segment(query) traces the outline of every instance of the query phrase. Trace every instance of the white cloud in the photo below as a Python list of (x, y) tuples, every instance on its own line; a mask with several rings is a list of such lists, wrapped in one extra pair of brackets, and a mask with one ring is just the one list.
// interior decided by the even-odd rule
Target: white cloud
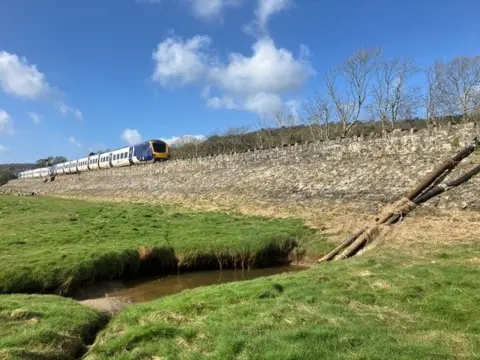
[(245, 103), (245, 109), (260, 114), (272, 115), (279, 111), (283, 110), (283, 102), (279, 95), (268, 93), (258, 93), (253, 95), (246, 98)]
[(187, 0), (190, 2), (193, 15), (198, 18), (209, 19), (218, 18), (222, 15), (226, 8), (231, 7), (238, 7), (242, 5), (243, 0)]
[(196, 36), (186, 41), (179, 38), (169, 38), (159, 45), (154, 57), (157, 61), (152, 77), (165, 87), (174, 82), (179, 85), (194, 83), (203, 87), (201, 95), (206, 100), (206, 106), (215, 109), (221, 108), (243, 110), (264, 114), (270, 114), (290, 106), (283, 104), (282, 96), (300, 89), (315, 72), (307, 58), (309, 53), (305, 44), (300, 47), (300, 54), (297, 59), (290, 51), (276, 46), (272, 39), (265, 37), (258, 40), (252, 45), (252, 52), (250, 56), (232, 52), (228, 57), (228, 62), (224, 63), (206, 51), (211, 42), (210, 38), (202, 36)]
[(262, 29), (266, 29), (266, 25), (269, 19), (272, 15), (288, 8), (292, 5), (292, 0), (258, 0), (258, 6), (255, 11), (255, 15), (258, 22)]
[[(29, 100), (37, 100), (46, 99), (53, 100), (53, 98), (57, 98), (61, 95), (60, 91), (51, 87), (47, 81), (45, 75), (37, 69), (36, 65), (30, 64), (26, 58), (4, 51), (0, 51), (0, 86), (5, 93)], [(56, 102), (57, 109), (65, 115), (71, 114), (78, 119), (82, 119), (82, 113), (77, 109), (71, 107), (61, 102)]]
[(139, 4), (143, 3), (148, 4), (161, 4), (162, 2), (162, 0), (135, 0), (135, 2)]
[(179, 85), (183, 85), (196, 81), (204, 75), (209, 57), (205, 51), (209, 46), (212, 40), (207, 36), (200, 36), (198, 35), (188, 40), (184, 41), (180, 38), (174, 36), (170, 37), (158, 44), (156, 51), (152, 55), (155, 62), (155, 69), (151, 79), (165, 86), (174, 83)]
[(67, 116), (70, 114), (76, 118), (78, 120), (83, 120), (83, 115), (81, 111), (62, 102), (57, 102), (56, 104), (57, 110), (65, 116)]
[(264, 115), (271, 115), (278, 111), (286, 111), (282, 98), (283, 95), (299, 90), (315, 72), (310, 63), (303, 54), (307, 51), (304, 45), (300, 51), (300, 56), (297, 60), (292, 53), (285, 49), (277, 47), (270, 38), (263, 38), (258, 40), (253, 44), (251, 57), (236, 53), (230, 54), (228, 65), (214, 66), (209, 73), (210, 86), (217, 89), (222, 95), (214, 97), (210, 97), (207, 101), (207, 106), (214, 108), (242, 109)]
[(292, 99), (285, 102), (285, 106), (286, 106), (288, 110), (287, 112), (290, 113), (298, 122), (300, 119), (299, 114), (299, 110), (301, 106), (301, 102), (297, 100)]
[(10, 150), (10, 149), (5, 147), (1, 145), (0, 146), (0, 153), (5, 152), (9, 152)]
[(172, 147), (180, 145), (194, 143), (198, 143), (203, 142), (207, 138), (203, 135), (185, 135), (181, 136), (174, 136), (170, 138), (160, 138)]
[(36, 65), (30, 65), (25, 57), (20, 58), (16, 54), (12, 54), (5, 51), (0, 51), (0, 85), (5, 92), (19, 97), (32, 100), (39, 99), (49, 94), (52, 90), (50, 86), (47, 82), (44, 74), (37, 70)]
[(0, 110), (0, 134), (4, 134), (11, 135), (14, 133), (14, 129), (13, 122), (10, 116), (5, 110), (1, 109)]
[(308, 62), (302, 59), (298, 60), (294, 58), (293, 54), (287, 50), (282, 48), (277, 48), (274, 43), (270, 38), (262, 38), (253, 44), (252, 48), (253, 52), (250, 57), (237, 53), (230, 54), (228, 65), (213, 68), (210, 74), (211, 78), (215, 84), (229, 92), (240, 94), (244, 94), (264, 92), (277, 94), (294, 90), (300, 88), (313, 73), (313, 70)]
[(43, 119), (44, 117), (41, 115), (37, 113), (33, 112), (27, 112), (27, 113), (32, 120), (35, 124), (39, 124)]
[[(229, 8), (238, 7), (242, 5), (244, 0), (181, 0), (189, 6), (194, 17), (205, 20), (218, 19), (222, 16), (226, 9)], [(164, 0), (134, 0), (138, 4), (161, 4)]]
[(260, 37), (264, 36), (268, 33), (267, 29), (267, 25), (269, 18), (273, 15), (289, 8), (293, 5), (293, 0), (257, 0), (257, 6), (254, 12), (255, 14), (255, 19), (250, 23), (244, 26), (243, 30), (248, 34), (252, 35), (256, 37)]
[(126, 128), (122, 133), (120, 138), (126, 142), (130, 145), (134, 145), (142, 141), (142, 137), (141, 135), (136, 129)]
[(213, 96), (215, 97), (207, 98), (206, 103), (207, 107), (215, 109), (219, 109), (223, 108), (232, 110), (237, 109), (241, 109), (242, 105), (235, 102), (235, 101), (232, 97), (228, 96), (223, 96), (219, 97), (217, 96)]
[(82, 144), (76, 139), (74, 138), (76, 137), (70, 136), (68, 140), (69, 140), (70, 143), (79, 148), (83, 147), (82, 146)]

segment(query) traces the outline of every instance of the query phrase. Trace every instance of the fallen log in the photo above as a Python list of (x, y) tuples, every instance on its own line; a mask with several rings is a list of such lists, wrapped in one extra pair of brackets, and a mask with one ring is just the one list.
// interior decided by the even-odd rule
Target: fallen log
[[(417, 206), (425, 202), (438, 195), (462, 184), (466, 182), (472, 178), (480, 173), (480, 164), (463, 175), (456, 179), (448, 182), (439, 184), (430, 190), (426, 192), (419, 196), (413, 201)], [(402, 219), (406, 214), (396, 214), (396, 216), (392, 216), (385, 224), (390, 225), (395, 223)]]
[(365, 230), (366, 229), (363, 229), (358, 232), (352, 235), (334, 249), (327, 254), (325, 256), (318, 260), (318, 262), (330, 261), (331, 260), (341, 251), (345, 248), (353, 243)]
[(450, 170), (457, 166), (460, 162), (474, 152), (476, 148), (480, 146), (479, 140), (475, 137), (470, 145), (466, 147), (452, 158), (453, 159), (448, 160), (431, 173), (428, 177), (409, 193), (405, 197), (412, 200), (422, 193), (423, 191), (436, 181), (436, 179), (442, 175), (445, 171)]
[(353, 256), (360, 250), (373, 241), (379, 234), (382, 226), (387, 226), (397, 222), (402, 219), (419, 205), (440, 194), (454, 187), (461, 185), (480, 172), (480, 166), (477, 166), (457, 179), (445, 183), (441, 183), (450, 172), (464, 159), (480, 147), (480, 143), (476, 137), (469, 146), (466, 147), (451, 159), (446, 161), (431, 173), (418, 185), (405, 196), (387, 208), (381, 216), (377, 218), (375, 224), (369, 228), (365, 228), (352, 235), (330, 252), (317, 261), (320, 262), (343, 259)]
[(419, 204), (423, 203), (436, 196), (454, 187), (456, 187), (466, 182), (476, 175), (480, 173), (480, 165), (478, 165), (458, 178), (452, 181), (441, 184), (435, 187), (431, 190), (421, 195), (415, 199), (415, 203)]

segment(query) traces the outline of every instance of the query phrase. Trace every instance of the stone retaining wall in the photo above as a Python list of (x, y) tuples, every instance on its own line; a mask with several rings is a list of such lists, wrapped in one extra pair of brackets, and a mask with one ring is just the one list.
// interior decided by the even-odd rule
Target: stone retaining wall
[[(227, 155), (204, 157), (89, 172), (74, 175), (58, 176), (55, 181), (46, 183), (41, 179), (26, 179), (9, 181), (3, 188), (51, 194), (167, 199), (172, 197), (237, 198), (245, 201), (249, 199), (296, 202), (320, 201), (357, 202), (376, 206), (396, 199), (418, 182), (421, 178), (480, 134), (479, 127), (472, 123), (428, 130), (396, 132), (379, 137), (362, 137), (342, 139)], [(480, 177), (478, 176), (468, 183), (443, 195), (440, 199), (430, 202), (429, 206), (467, 208), (480, 211)], [(480, 154), (476, 152), (464, 161), (450, 177), (480, 162)]]

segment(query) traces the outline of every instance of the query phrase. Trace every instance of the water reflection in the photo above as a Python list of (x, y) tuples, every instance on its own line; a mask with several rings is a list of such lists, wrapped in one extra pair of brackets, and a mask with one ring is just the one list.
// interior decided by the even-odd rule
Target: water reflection
[(145, 278), (138, 280), (126, 281), (122, 289), (107, 292), (106, 296), (113, 297), (119, 296), (132, 298), (134, 301), (141, 302), (149, 301), (160, 297), (177, 293), (185, 289), (231, 282), (248, 280), (260, 277), (273, 275), (281, 273), (299, 271), (306, 268), (296, 266), (283, 266), (277, 267), (247, 270), (234, 270), (210, 271), (186, 273), (161, 277), (149, 278)]

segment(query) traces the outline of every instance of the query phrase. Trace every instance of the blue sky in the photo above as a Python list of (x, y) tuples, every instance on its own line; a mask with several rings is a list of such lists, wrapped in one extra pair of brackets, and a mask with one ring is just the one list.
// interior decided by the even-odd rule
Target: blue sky
[(383, 0), (160, 0), (94, 0), (73, 1), (51, 0), (0, 0), (0, 163), (32, 161), (50, 155), (62, 155), (72, 158), (84, 156), (92, 149), (113, 148), (142, 139), (160, 138), (169, 139), (187, 134), (206, 136), (233, 126), (253, 123), (258, 116), (277, 110), (301, 112), (302, 104), (320, 84), (323, 73), (362, 47), (383, 46), (388, 57), (411, 56), (423, 68), (437, 59), (448, 60), (457, 55), (477, 55), (480, 49), (480, 2), (476, 0)]

